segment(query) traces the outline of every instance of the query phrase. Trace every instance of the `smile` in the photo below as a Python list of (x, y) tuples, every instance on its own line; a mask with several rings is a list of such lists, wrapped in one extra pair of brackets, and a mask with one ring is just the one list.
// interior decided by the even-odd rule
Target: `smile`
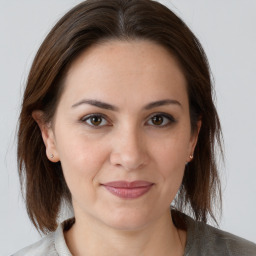
[(103, 184), (102, 184), (109, 192), (118, 197), (125, 199), (135, 199), (140, 197), (149, 191), (154, 184), (146, 181), (136, 181), (132, 182), (120, 181), (113, 181), (115, 182), (111, 182)]

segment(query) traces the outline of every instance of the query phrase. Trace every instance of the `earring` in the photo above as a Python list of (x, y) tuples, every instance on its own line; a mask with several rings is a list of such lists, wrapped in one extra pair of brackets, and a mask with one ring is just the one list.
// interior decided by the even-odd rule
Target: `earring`
[(54, 155), (52, 154), (51, 153), (50, 158), (54, 158)]
[(186, 162), (186, 167), (188, 165), (191, 160), (192, 162), (193, 157), (192, 153), (189, 157), (190, 159), (190, 161)]

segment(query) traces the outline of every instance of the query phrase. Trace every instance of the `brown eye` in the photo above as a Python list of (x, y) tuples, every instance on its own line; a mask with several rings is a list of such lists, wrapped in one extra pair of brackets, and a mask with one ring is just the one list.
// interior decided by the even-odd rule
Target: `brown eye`
[(158, 115), (159, 116), (154, 116), (152, 119), (152, 123), (156, 125), (161, 125), (163, 122), (163, 117)]
[(100, 127), (105, 126), (107, 125), (107, 121), (106, 120), (102, 115), (98, 115), (94, 114), (95, 115), (90, 115), (83, 118), (83, 119), (81, 120), (90, 126), (95, 127)]
[(98, 116), (94, 116), (90, 118), (91, 123), (96, 126), (100, 125), (101, 121), (102, 123), (102, 118)]
[(161, 114), (156, 114), (154, 115), (150, 118), (148, 123), (152, 126), (158, 127), (160, 128), (165, 127), (172, 124), (173, 123), (174, 123), (177, 121), (173, 118), (174, 117), (168, 114), (166, 114), (162, 113), (164, 114), (159, 113)]

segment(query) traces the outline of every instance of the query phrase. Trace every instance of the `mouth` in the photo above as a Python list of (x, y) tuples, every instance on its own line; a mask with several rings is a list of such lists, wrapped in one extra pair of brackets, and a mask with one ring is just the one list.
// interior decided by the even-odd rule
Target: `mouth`
[(140, 197), (147, 193), (152, 187), (155, 184), (150, 182), (144, 181), (135, 181), (131, 182), (123, 181), (112, 181), (114, 182), (110, 182), (103, 184), (101, 184), (104, 188), (114, 195), (120, 198), (127, 199), (135, 199)]

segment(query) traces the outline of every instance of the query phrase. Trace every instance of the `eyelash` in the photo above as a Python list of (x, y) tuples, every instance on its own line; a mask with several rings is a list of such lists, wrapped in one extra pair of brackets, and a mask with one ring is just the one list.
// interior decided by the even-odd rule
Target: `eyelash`
[[(169, 126), (174, 123), (176, 122), (175, 118), (172, 116), (168, 114), (164, 113), (155, 113), (149, 117), (149, 121), (150, 119), (152, 122), (152, 118), (157, 117), (162, 117), (163, 119), (163, 123), (166, 121), (164, 121), (166, 118), (168, 123), (163, 125), (154, 125), (154, 124), (151, 126), (155, 126), (157, 128), (163, 128)], [(81, 122), (85, 123), (89, 126), (96, 129), (99, 129), (105, 126), (110, 126), (108, 125), (95, 125), (87, 123), (87, 121), (94, 117), (100, 118), (105, 120), (105, 122), (107, 122), (107, 118), (102, 114), (95, 113), (86, 116), (81, 119)], [(102, 123), (102, 120), (101, 121)]]

